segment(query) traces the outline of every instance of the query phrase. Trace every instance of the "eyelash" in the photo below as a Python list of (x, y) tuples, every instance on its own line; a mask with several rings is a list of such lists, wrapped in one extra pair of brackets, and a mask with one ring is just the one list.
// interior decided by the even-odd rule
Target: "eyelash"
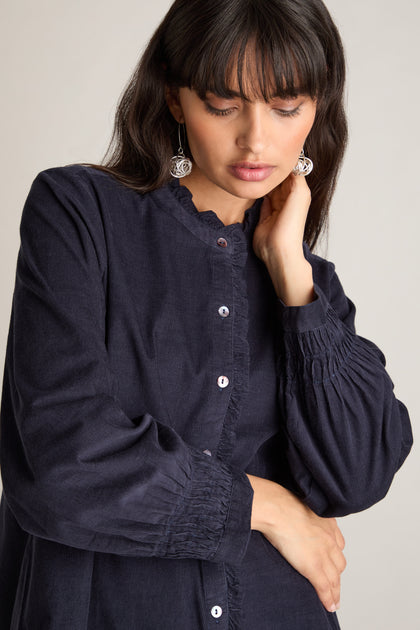
[(233, 111), (234, 111), (234, 108), (223, 109), (219, 109), (215, 108), (212, 106), (207, 102), (205, 102), (205, 106), (208, 112), (213, 115), (218, 116), (225, 116), (229, 114)]
[[(219, 109), (212, 106), (207, 102), (205, 102), (205, 106), (208, 112), (213, 115), (218, 116), (226, 116), (233, 112), (235, 108)], [(275, 109), (276, 113), (281, 117), (286, 118), (292, 118), (300, 114), (301, 106), (300, 104), (299, 106), (292, 110), (287, 110)]]
[(300, 104), (299, 106), (292, 110), (276, 110), (277, 113), (282, 117), (291, 118), (296, 116), (300, 114), (301, 106)]

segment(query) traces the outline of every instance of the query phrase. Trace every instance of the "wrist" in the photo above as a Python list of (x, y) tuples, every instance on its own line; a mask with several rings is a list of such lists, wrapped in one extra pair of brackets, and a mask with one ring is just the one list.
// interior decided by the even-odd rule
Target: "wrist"
[(270, 532), (279, 520), (278, 510), (282, 497), (288, 493), (286, 489), (272, 481), (250, 475), (247, 475), (254, 492), (251, 517), (251, 529), (259, 531), (268, 537)]
[(287, 306), (302, 306), (311, 303), (315, 298), (312, 269), (310, 264), (303, 255), (303, 251), (296, 253), (296, 250), (290, 252), (285, 250), (281, 252), (272, 252), (264, 258), (264, 262), (269, 272), (277, 297)]

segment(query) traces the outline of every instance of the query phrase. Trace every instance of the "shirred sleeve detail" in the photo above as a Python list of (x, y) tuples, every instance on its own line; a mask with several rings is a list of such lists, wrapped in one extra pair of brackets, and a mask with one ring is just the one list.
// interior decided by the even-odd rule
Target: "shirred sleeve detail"
[[(227, 561), (236, 563), (241, 560), (247, 547), (250, 534), (250, 527), (243, 527), (246, 522), (250, 523), (253, 492), (247, 477), (241, 473), (233, 473), (228, 466), (220, 463), (215, 468), (212, 458), (198, 453), (191, 460), (192, 468), (197, 467), (201, 472), (190, 478), (181, 501), (179, 503), (168, 526), (167, 537), (162, 543), (166, 548), (163, 556), (168, 557), (193, 557), (198, 545), (202, 545), (203, 557), (213, 561)], [(215, 518), (216, 514), (221, 514), (223, 518)]]
[(324, 325), (326, 320), (326, 313), (328, 308), (328, 304), (325, 297), (319, 287), (314, 282), (314, 288), (316, 299), (310, 303), (304, 306), (294, 307), (288, 307), (278, 298), (277, 305), (278, 318), (282, 325), (282, 330), (286, 332), (304, 332), (312, 330)]
[(316, 257), (312, 259), (317, 300), (306, 306), (290, 308), (278, 303), (279, 349), (278, 357), (279, 397), (288, 443), (288, 458), (292, 476), (299, 492), (310, 507), (323, 516), (338, 516), (363, 510), (384, 497), (396, 472), (409, 452), (412, 442), (411, 428), (406, 407), (394, 397), (392, 382), (385, 369), (385, 360), (381, 351), (371, 342), (357, 335), (354, 329), (355, 308), (351, 301), (347, 299), (331, 264)]
[(20, 526), (33, 535), (83, 549), (125, 555), (206, 559), (235, 563), (244, 556), (250, 533), (252, 490), (246, 475), (188, 445), (172, 428), (146, 412), (135, 418), (128, 417), (119, 404), (114, 389), (114, 380), (108, 364), (105, 337), (106, 301), (103, 280), (106, 273), (106, 246), (98, 201), (88, 181), (79, 171), (65, 168), (44, 172), (35, 180), (23, 212), (21, 227), (21, 241), (5, 370), (2, 407), (2, 472), (6, 499)]

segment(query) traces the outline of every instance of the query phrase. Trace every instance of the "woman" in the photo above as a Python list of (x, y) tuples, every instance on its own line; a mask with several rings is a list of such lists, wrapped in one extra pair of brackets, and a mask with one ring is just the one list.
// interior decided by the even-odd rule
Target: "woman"
[(4, 488), (0, 550), (1, 629), (178, 629), (219, 628), (306, 630), (337, 628), (344, 541), (333, 517), (365, 509), (383, 497), (413, 442), (406, 408), (395, 399), (380, 350), (354, 333), (354, 307), (344, 294), (332, 265), (311, 252), (324, 226), (346, 140), (343, 96), (344, 64), (340, 36), (320, 0), (177, 0), (155, 33), (120, 103), (112, 148), (103, 167), (73, 166), (45, 171), (34, 182), (24, 212), (2, 402), (2, 469)]

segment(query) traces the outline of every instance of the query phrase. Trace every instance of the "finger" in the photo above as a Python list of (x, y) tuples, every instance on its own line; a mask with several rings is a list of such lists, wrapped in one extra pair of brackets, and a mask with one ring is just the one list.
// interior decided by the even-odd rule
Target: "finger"
[(331, 587), (331, 592), (333, 600), (333, 604), (327, 608), (330, 612), (334, 612), (340, 608), (341, 584), (341, 573), (346, 569), (346, 560), (342, 551), (337, 548), (330, 552), (331, 564), (326, 565), (325, 572), (329, 579)]
[(340, 605), (341, 583), (340, 575), (341, 571), (337, 567), (334, 561), (330, 560), (332, 561), (325, 566), (325, 573), (328, 578), (330, 587), (330, 592), (332, 600), (326, 607), (329, 612), (334, 612), (338, 609)]
[(291, 213), (292, 211), (293, 216), (306, 217), (311, 201), (311, 193), (307, 183), (300, 178), (297, 180), (295, 178), (291, 180), (287, 179), (282, 185), (269, 194), (273, 208), (281, 210), (288, 208)]
[(344, 550), (345, 546), (345, 540), (343, 535), (336, 521), (336, 519), (332, 518), (328, 518), (330, 519), (325, 519), (329, 524), (331, 529), (330, 530), (331, 533), (334, 538), (336, 543), (341, 550)]
[(346, 561), (344, 555), (335, 542), (331, 532), (328, 536), (329, 542), (324, 545), (324, 552), (318, 562), (311, 567), (311, 575), (306, 575), (314, 587), (324, 607), (330, 612), (335, 612), (340, 606), (341, 581), (340, 576), (346, 565)]
[(337, 525), (336, 533), (335, 531), (335, 536), (338, 547), (342, 550), (344, 550), (345, 546), (345, 540), (343, 535), (341, 531)]
[(301, 203), (309, 207), (311, 200), (311, 191), (307, 183), (306, 178), (299, 176), (293, 176), (291, 184), (291, 192), (293, 192), (295, 196), (299, 198)]
[(340, 601), (340, 583), (339, 576), (336, 571), (329, 569), (321, 571), (318, 571), (315, 579), (311, 580), (314, 587), (321, 602), (327, 611), (331, 612), (335, 612), (338, 608)]
[(342, 573), (345, 569), (347, 565), (347, 562), (342, 550), (337, 547), (336, 549), (332, 551), (330, 555), (331, 559), (339, 573)]

